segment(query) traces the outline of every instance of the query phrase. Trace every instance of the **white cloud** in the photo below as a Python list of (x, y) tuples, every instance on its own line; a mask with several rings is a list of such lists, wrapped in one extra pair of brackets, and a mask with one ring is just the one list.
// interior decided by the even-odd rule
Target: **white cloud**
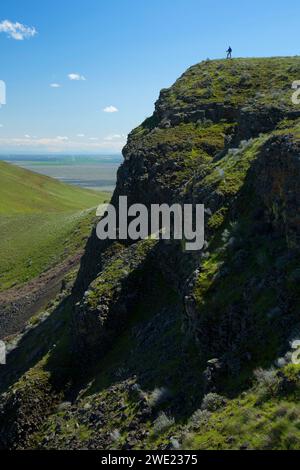
[(68, 78), (73, 81), (84, 81), (87, 79), (83, 76), (75, 73), (72, 73), (68, 75)]
[(50, 86), (52, 88), (59, 88), (62, 86), (60, 84), (56, 83), (51, 83)]
[(81, 138), (85, 137), (85, 134), (77, 134), (77, 137)]
[(27, 139), (30, 139), (31, 137), (31, 136), (27, 134), (26, 133), (24, 137)]
[(66, 151), (77, 152), (85, 151), (98, 153), (100, 151), (106, 151), (110, 152), (113, 151), (120, 152), (123, 147), (125, 142), (121, 140), (109, 141), (100, 138), (96, 141), (84, 140), (79, 143), (77, 139), (72, 140), (67, 137), (60, 136), (54, 137), (45, 137), (39, 138), (36, 136), (28, 137), (3, 138), (0, 137), (0, 150), (12, 152), (15, 151), (19, 152), (42, 151), (51, 153), (52, 152), (58, 153)]
[(111, 105), (106, 107), (103, 110), (104, 112), (109, 113), (115, 113), (119, 111), (118, 108), (117, 108), (114, 106)]
[(88, 139), (91, 141), (97, 141), (100, 139), (96, 137), (92, 137)]
[(113, 135), (109, 135), (104, 138), (104, 140), (109, 142), (123, 140), (123, 142), (126, 138), (127, 137), (123, 134), (111, 134)]
[(36, 35), (37, 34), (37, 30), (33, 27), (29, 27), (22, 24), (18, 22), (14, 23), (8, 20), (5, 20), (0, 23), (0, 33), (6, 33), (8, 37), (21, 41), (25, 39), (27, 39)]
[(3, 124), (0, 124), (0, 128), (3, 128)]

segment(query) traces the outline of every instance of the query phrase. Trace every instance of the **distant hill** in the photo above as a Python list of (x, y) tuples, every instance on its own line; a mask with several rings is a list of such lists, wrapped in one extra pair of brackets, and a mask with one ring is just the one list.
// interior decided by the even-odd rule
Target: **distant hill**
[(95, 213), (92, 209), (105, 200), (109, 199), (109, 195), (104, 193), (96, 192), (65, 184), (53, 179), (18, 167), (4, 162), (0, 162), (0, 249), (1, 253), (0, 270), (0, 291), (17, 284), (26, 282), (76, 252), (83, 245), (83, 241), (87, 236)]
[(46, 211), (49, 212), (61, 212), (77, 210), (82, 210), (99, 205), (99, 193), (62, 183), (52, 178), (44, 176), (4, 162), (0, 162), (0, 214), (38, 213)]

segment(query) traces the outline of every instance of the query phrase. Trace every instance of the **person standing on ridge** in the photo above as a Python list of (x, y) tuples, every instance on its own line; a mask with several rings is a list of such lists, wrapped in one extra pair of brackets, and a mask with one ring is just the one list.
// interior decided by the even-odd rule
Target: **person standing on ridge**
[(227, 53), (227, 59), (231, 59), (232, 57), (232, 48), (229, 46), (228, 50), (226, 51)]

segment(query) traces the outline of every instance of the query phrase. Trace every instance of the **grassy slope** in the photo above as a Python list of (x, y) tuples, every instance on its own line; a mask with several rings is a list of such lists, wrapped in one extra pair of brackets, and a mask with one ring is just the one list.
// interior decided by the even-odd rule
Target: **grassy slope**
[(108, 198), (107, 194), (90, 191), (63, 184), (51, 178), (28, 171), (0, 161), (0, 249), (1, 253), (0, 274), (0, 290), (8, 288), (15, 284), (26, 282), (69, 255), (82, 245), (82, 240), (88, 235), (94, 211), (90, 210)]
[(0, 214), (7, 215), (23, 213), (60, 212), (83, 210), (95, 206), (99, 203), (99, 194), (91, 191), (63, 184), (54, 179), (8, 164), (4, 162), (0, 162)]
[(274, 57), (270, 58), (234, 59), (230, 61), (222, 60), (205, 61), (193, 66), (169, 89), (166, 97), (168, 108), (187, 106), (191, 97), (203, 104), (217, 103), (229, 105), (236, 105), (244, 107), (251, 106), (261, 107), (279, 105), (286, 109), (296, 109), (291, 100), (291, 88), (293, 81), (298, 79), (300, 68), (300, 57)]

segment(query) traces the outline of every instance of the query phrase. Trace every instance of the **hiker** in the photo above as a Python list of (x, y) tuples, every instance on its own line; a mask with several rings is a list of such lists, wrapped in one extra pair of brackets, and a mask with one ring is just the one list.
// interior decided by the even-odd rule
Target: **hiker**
[(232, 57), (232, 48), (229, 46), (228, 50), (226, 51), (227, 53), (227, 59), (231, 59)]

